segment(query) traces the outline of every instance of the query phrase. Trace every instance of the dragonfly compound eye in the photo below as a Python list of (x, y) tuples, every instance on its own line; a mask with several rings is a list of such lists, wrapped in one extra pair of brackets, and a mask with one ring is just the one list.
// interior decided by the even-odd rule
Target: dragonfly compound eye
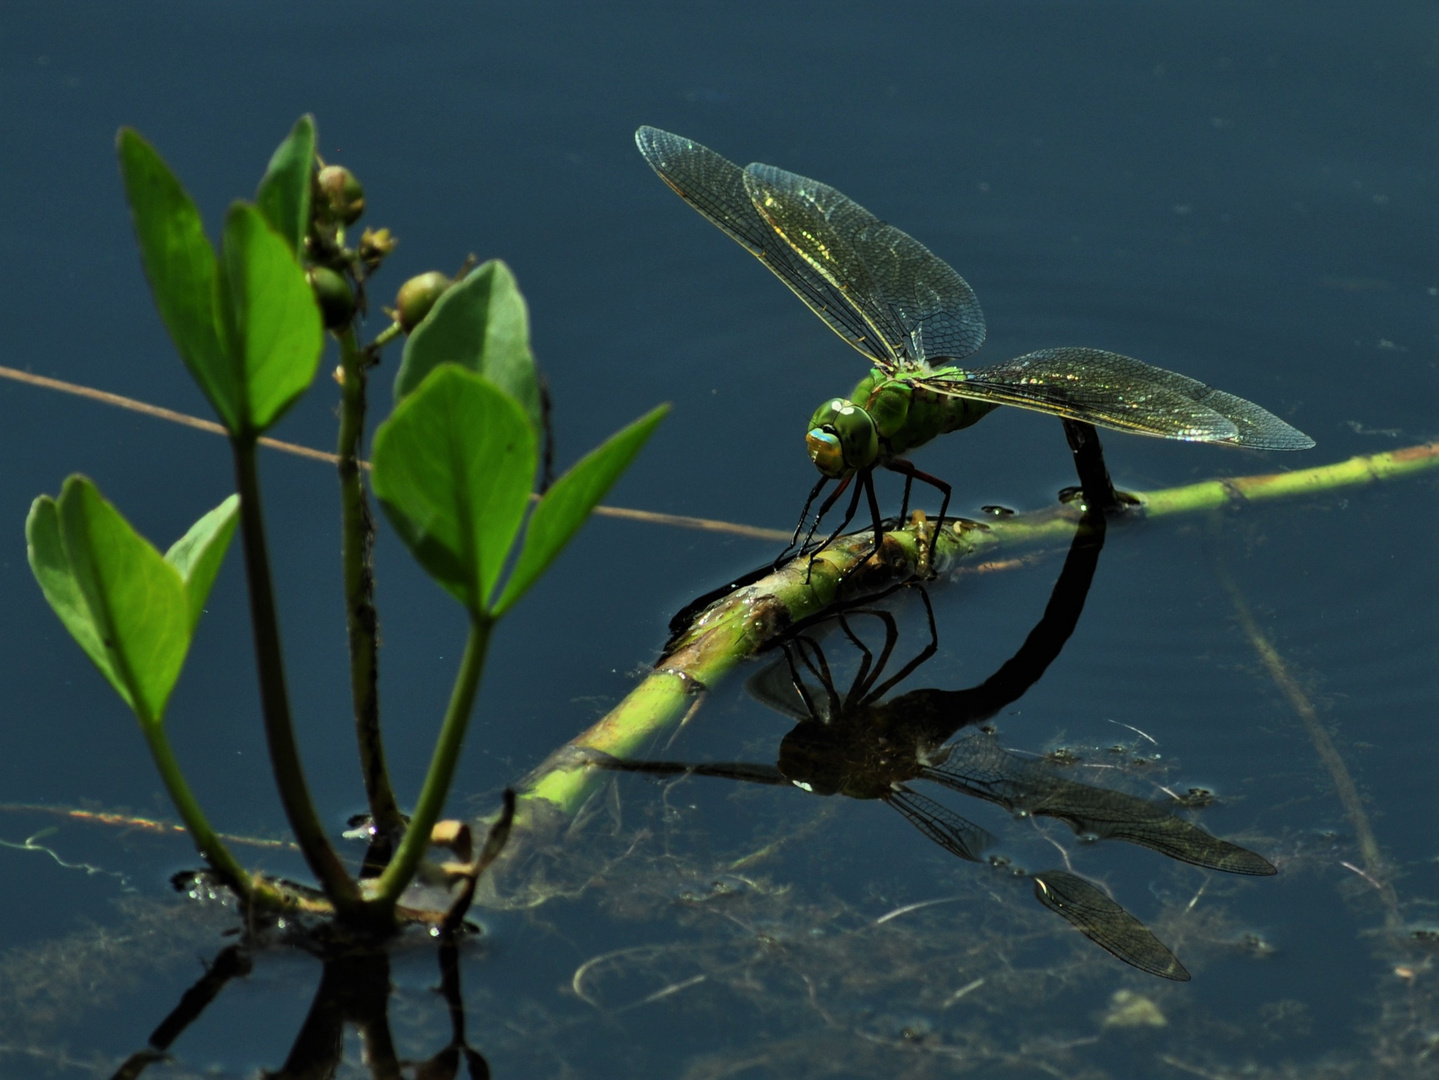
[(865, 410), (844, 399), (832, 399), (818, 409), (812, 417), (806, 443), (811, 459), (824, 476), (841, 479), (872, 464), (878, 454), (878, 435), (873, 421)]

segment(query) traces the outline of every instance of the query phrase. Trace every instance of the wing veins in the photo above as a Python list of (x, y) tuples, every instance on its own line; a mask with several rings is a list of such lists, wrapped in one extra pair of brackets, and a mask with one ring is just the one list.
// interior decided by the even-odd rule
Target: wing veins
[(930, 839), (955, 855), (969, 861), (979, 862), (979, 853), (994, 842), (994, 837), (981, 827), (969, 821), (941, 804), (906, 787), (900, 787), (883, 798)]
[(1177, 981), (1188, 981), (1191, 977), (1174, 954), (1136, 918), (1095, 886), (1076, 875), (1061, 871), (1046, 871), (1033, 876), (1036, 898), (1046, 907), (1058, 913), (1090, 940), (1122, 961), (1151, 974)]
[(1311, 447), (1314, 441), (1258, 405), (1175, 372), (1105, 350), (1067, 347), (1037, 351), (1002, 363), (971, 370), (955, 368), (915, 381), (935, 393), (1021, 407), (1135, 433), (1189, 441), (1220, 442), (1263, 449), (1294, 450)]
[(691, 140), (644, 126), (636, 134), (636, 143), (645, 159), (666, 184), (709, 221), (755, 256), (844, 341), (876, 364), (891, 364), (887, 351), (876, 346), (875, 330), (848, 297), (821, 275), (775, 230), (751, 202), (743, 182), (744, 171), (724, 157)]

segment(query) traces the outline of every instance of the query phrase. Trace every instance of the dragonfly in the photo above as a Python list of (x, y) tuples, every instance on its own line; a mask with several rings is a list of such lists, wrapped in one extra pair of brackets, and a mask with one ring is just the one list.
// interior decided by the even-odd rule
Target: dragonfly
[(805, 439), (809, 456), (819, 473), (788, 551), (795, 546), (811, 507), (831, 480), (836, 486), (821, 505), (805, 543), (846, 490), (853, 489), (843, 520), (816, 550), (822, 550), (853, 520), (863, 493), (872, 518), (876, 551), (885, 532), (872, 480), (878, 467), (905, 476), (904, 521), (914, 480), (940, 491), (942, 523), (953, 491), (948, 483), (916, 468), (905, 455), (941, 435), (971, 426), (1001, 404), (1060, 416), (1074, 452), (1085, 502), (1112, 511), (1126, 505), (1109, 482), (1094, 425), (1155, 437), (1284, 451), (1309, 449), (1315, 441), (1260, 406), (1196, 380), (1110, 351), (1084, 347), (1046, 348), (986, 367), (962, 368), (957, 362), (977, 352), (987, 336), (985, 319), (973, 289), (956, 271), (922, 244), (824, 183), (765, 164), (738, 165), (691, 139), (643, 125), (634, 136), (639, 150), (653, 170), (693, 208), (758, 258), (820, 318), (873, 365), (849, 396), (829, 398), (812, 414)]

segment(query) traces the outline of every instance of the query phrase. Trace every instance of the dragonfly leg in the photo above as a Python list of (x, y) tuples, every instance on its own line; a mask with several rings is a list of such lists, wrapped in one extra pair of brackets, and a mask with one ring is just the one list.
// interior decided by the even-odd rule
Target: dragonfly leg
[[(938, 648), (937, 629), (931, 604), (923, 584), (915, 585), (922, 599), (927, 615), (930, 638), (929, 643), (886, 681), (868, 692), (866, 701), (877, 701), (935, 655)], [(894, 643), (888, 640), (881, 661), (886, 661)]]
[(1063, 422), (1066, 437), (1074, 458), (1085, 504), (1092, 510), (1102, 513), (1122, 512), (1135, 504), (1134, 500), (1116, 491), (1104, 462), (1102, 449), (1096, 428), (1088, 423), (1065, 418)]
[(885, 467), (906, 476), (905, 503), (902, 513), (902, 519), (908, 517), (908, 497), (912, 480), (919, 480), (932, 486), (941, 492), (942, 498), (940, 510), (930, 542), (929, 561), (933, 559), (935, 543), (940, 530), (943, 526), (944, 517), (947, 511), (952, 492), (951, 486), (946, 482), (917, 468), (906, 459), (894, 458), (887, 463)]
[[(877, 508), (870, 473), (866, 472), (862, 476), (861, 482), (855, 485), (851, 498), (841, 521), (835, 528), (810, 554), (809, 566), (806, 572), (806, 584), (814, 561), (818, 554), (828, 547), (852, 521), (857, 509), (861, 492), (867, 490), (872, 509), (876, 515), (875, 526), (879, 531), (882, 527), (877, 516)], [(834, 492), (826, 499), (815, 520), (815, 527), (854, 478), (853, 476), (841, 482)], [(810, 542), (807, 535), (806, 545)]]
[(873, 481), (873, 474), (872, 470), (865, 473), (862, 480), (863, 487), (867, 495), (868, 505), (871, 512), (874, 532), (874, 544), (872, 554), (878, 553), (884, 534), (883, 522), (880, 514)]
[[(803, 542), (802, 547), (808, 546), (819, 523), (849, 486), (852, 481), (852, 477), (841, 481), (821, 505), (809, 530)], [(839, 528), (842, 529), (852, 518), (858, 495), (858, 489), (856, 489), (849, 509)], [(815, 551), (822, 550), (835, 538), (839, 530), (835, 531)]]
[(799, 538), (808, 517), (810, 507), (830, 478), (822, 475), (808, 495), (790, 542), (774, 561), (773, 568), (778, 568), (797, 545), (801, 547), (807, 545), (825, 511), (833, 504), (839, 493), (843, 491), (846, 482), (842, 482), (837, 489), (824, 504), (805, 538), (804, 543), (800, 544)]

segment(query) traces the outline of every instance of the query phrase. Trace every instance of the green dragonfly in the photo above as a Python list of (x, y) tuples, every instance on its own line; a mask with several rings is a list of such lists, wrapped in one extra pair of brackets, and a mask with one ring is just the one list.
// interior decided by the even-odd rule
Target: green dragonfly
[(914, 479), (942, 492), (941, 521), (949, 504), (950, 485), (917, 469), (903, 456), (940, 435), (970, 426), (1000, 404), (1022, 407), (1063, 417), (1088, 504), (1111, 510), (1122, 505), (1109, 482), (1092, 425), (1159, 437), (1276, 450), (1307, 450), (1314, 441), (1260, 406), (1192, 379), (1110, 351), (1076, 347), (1047, 348), (987, 367), (961, 368), (954, 363), (978, 351), (986, 336), (985, 319), (972, 289), (956, 271), (909, 235), (883, 222), (835, 188), (763, 163), (740, 167), (690, 139), (646, 126), (636, 131), (636, 144), (648, 163), (684, 200), (758, 258), (834, 331), (869, 360), (873, 368), (847, 398), (831, 398), (814, 411), (806, 438), (809, 455), (821, 474), (804, 507), (796, 542), (813, 503), (829, 480), (838, 484), (821, 506), (809, 534), (847, 488), (854, 488), (843, 521), (822, 544), (821, 550), (853, 519), (861, 493), (867, 494), (877, 547), (884, 534), (871, 476), (879, 466), (906, 476), (903, 520)]

